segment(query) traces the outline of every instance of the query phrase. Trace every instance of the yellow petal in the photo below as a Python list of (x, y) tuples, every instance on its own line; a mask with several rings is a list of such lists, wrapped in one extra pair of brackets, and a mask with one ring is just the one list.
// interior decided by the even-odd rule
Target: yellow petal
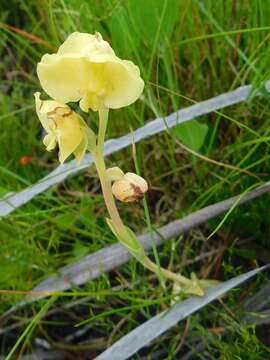
[(59, 160), (62, 164), (70, 154), (72, 154), (81, 142), (83, 138), (83, 132), (80, 126), (79, 117), (76, 113), (72, 112), (72, 114), (68, 116), (63, 116), (62, 114), (58, 117), (56, 117), (55, 121), (57, 126), (56, 133), (57, 140), (59, 147)]
[(86, 93), (82, 99), (81, 99), (79, 104), (81, 109), (86, 112), (87, 112), (90, 107), (93, 111), (98, 111), (102, 104), (103, 104), (102, 99), (93, 92), (90, 91)]
[(35, 93), (36, 107), (37, 113), (44, 128), (48, 133), (44, 138), (43, 142), (49, 152), (54, 148), (58, 142), (59, 150), (59, 159), (62, 164), (73, 151), (78, 161), (80, 161), (84, 155), (88, 145), (88, 139), (85, 126), (86, 125), (81, 117), (72, 110), (69, 106), (50, 100), (41, 101), (40, 97), (40, 93)]
[(56, 110), (57, 109), (62, 108), (66, 110), (66, 109), (70, 109), (67, 105), (51, 100), (41, 100), (40, 98), (40, 94), (41, 93), (37, 92), (34, 94), (36, 105), (36, 112), (43, 127), (46, 131), (48, 133), (55, 129), (55, 124), (53, 120)]
[(104, 105), (109, 108), (120, 108), (129, 105), (138, 99), (143, 90), (144, 83), (140, 76), (139, 68), (130, 61), (122, 60), (116, 56), (109, 43), (103, 40), (101, 35), (97, 33), (94, 35), (75, 32), (69, 36), (65, 42), (59, 48), (57, 54), (43, 56), (37, 68), (38, 77), (44, 90), (54, 99), (60, 102), (65, 103), (73, 101), (80, 101), (80, 106), (84, 112), (90, 108), (95, 111)]
[(65, 108), (69, 108), (68, 106), (63, 103), (52, 100), (41, 100), (40, 97), (40, 92), (35, 92), (34, 95), (36, 103), (36, 110), (38, 114), (46, 114), (51, 112), (56, 108), (61, 107)]
[(130, 105), (138, 99), (142, 92), (144, 87), (144, 82), (140, 76), (139, 68), (129, 61), (119, 61), (117, 62), (109, 62), (105, 64), (105, 69), (109, 83), (109, 90), (105, 92), (104, 101), (105, 105), (109, 108), (115, 109)]
[(44, 55), (37, 67), (37, 73), (42, 87), (48, 95), (59, 102), (65, 103), (80, 100), (83, 95), (83, 91), (87, 86), (87, 78), (88, 74), (86, 61), (84, 59), (76, 57), (66, 57), (57, 55)]
[(109, 43), (103, 40), (101, 34), (97, 33), (93, 35), (92, 34), (75, 32), (70, 34), (63, 44), (59, 48), (57, 54), (67, 56), (72, 54), (76, 54), (83, 57), (87, 57), (91, 61), (95, 62), (94, 59), (101, 59), (103, 55), (103, 57), (111, 56), (115, 56), (114, 50), (110, 47)]
[(48, 134), (44, 137), (43, 142), (46, 147), (46, 150), (49, 151), (53, 150), (56, 146), (56, 140), (55, 136), (51, 133)]
[(103, 104), (104, 106), (115, 109), (127, 106), (136, 101), (142, 93), (144, 86), (144, 82), (140, 76), (139, 68), (129, 61), (122, 60), (118, 58), (107, 57), (110, 59), (106, 62), (97, 64), (89, 63), (88, 68), (89, 83), (87, 90), (82, 98), (80, 102), (80, 106), (83, 111), (87, 111), (90, 107), (93, 111), (97, 111)]

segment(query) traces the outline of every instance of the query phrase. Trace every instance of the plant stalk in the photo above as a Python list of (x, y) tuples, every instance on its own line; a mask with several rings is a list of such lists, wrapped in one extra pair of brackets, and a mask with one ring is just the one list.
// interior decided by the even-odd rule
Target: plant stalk
[[(112, 191), (111, 182), (107, 175), (105, 163), (104, 158), (104, 145), (105, 137), (107, 126), (109, 109), (102, 107), (99, 111), (99, 128), (96, 148), (94, 152), (94, 159), (101, 185), (105, 203), (109, 214), (111, 219), (118, 234), (122, 237), (128, 237), (129, 235), (124, 224), (123, 223), (118, 211)], [(179, 274), (174, 273), (168, 270), (158, 266), (154, 263), (145, 255), (141, 261), (144, 266), (151, 271), (157, 274), (157, 275), (161, 273), (164, 277), (168, 279), (178, 283), (190, 289), (190, 293), (191, 292), (198, 295), (203, 295), (203, 291), (199, 285), (193, 281)]]

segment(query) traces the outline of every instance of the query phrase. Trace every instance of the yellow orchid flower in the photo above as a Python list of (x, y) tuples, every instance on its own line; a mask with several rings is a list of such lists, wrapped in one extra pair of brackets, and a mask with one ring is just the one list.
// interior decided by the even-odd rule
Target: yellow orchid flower
[(138, 99), (142, 92), (144, 87), (144, 82), (141, 78), (139, 68), (130, 61), (120, 59), (115, 54), (109, 43), (103, 40), (101, 34), (97, 33), (93, 35), (85, 33), (73, 32), (59, 48), (56, 54), (45, 54), (42, 58), (37, 67), (37, 73), (42, 87), (48, 95), (58, 102), (64, 103), (80, 101), (80, 106), (82, 110), (87, 112), (90, 108), (95, 111), (99, 110), (102, 105), (109, 108), (115, 109), (130, 105)]
[(83, 121), (78, 114), (73, 111), (69, 106), (52, 100), (46, 100), (44, 101), (40, 99), (40, 92), (34, 93), (36, 105), (36, 111), (40, 121), (47, 134), (44, 138), (43, 141), (47, 151), (53, 150), (58, 143), (59, 149), (59, 160), (61, 164), (66, 160), (69, 155), (74, 154), (78, 162), (82, 160), (88, 145), (87, 135), (83, 125)]

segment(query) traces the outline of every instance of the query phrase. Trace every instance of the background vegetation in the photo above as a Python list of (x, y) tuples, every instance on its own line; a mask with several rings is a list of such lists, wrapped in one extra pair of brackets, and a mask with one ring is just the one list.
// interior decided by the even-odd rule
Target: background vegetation
[[(165, 115), (191, 104), (250, 83), (255, 87), (247, 102), (211, 114), (139, 143), (136, 147), (139, 169), (151, 186), (147, 199), (152, 225), (158, 227), (212, 203), (240, 193), (269, 180), (270, 160), (269, 135), (270, 106), (267, 91), (260, 98), (255, 96), (269, 76), (270, 0), (237, 1), (157, 0), (1, 0), (0, 9), (0, 196), (19, 190), (36, 182), (57, 166), (57, 153), (46, 153), (42, 144), (42, 130), (34, 110), (33, 92), (41, 89), (36, 74), (36, 64), (44, 53), (54, 51), (70, 32), (77, 31), (92, 33), (98, 31), (111, 43), (117, 54), (138, 64), (146, 83), (143, 99), (128, 108), (111, 112), (108, 137), (117, 137), (143, 125), (155, 117)], [(158, 280), (134, 261), (74, 291), (73, 297), (59, 296), (54, 304), (43, 301), (17, 311), (1, 328), (1, 355), (7, 355), (32, 317), (42, 310), (46, 316), (28, 329), (16, 351), (17, 356), (50, 346), (67, 359), (89, 359), (148, 318), (170, 305), (171, 284), (164, 290)], [(116, 241), (104, 222), (106, 213), (95, 169), (91, 169), (47, 191), (0, 221), (0, 289), (27, 291), (61, 267)], [(209, 235), (223, 218), (216, 219), (168, 243), (159, 249), (160, 263), (173, 269), (219, 279), (228, 279), (269, 260), (269, 199), (266, 195), (235, 209), (220, 229), (208, 240)], [(244, 316), (240, 305), (267, 280), (263, 274), (252, 283), (232, 292), (223, 303), (212, 305), (176, 327), (133, 359), (180, 359), (199, 343), (201, 348), (194, 350), (191, 359), (265, 359), (269, 357), (269, 336), (265, 328), (246, 325), (239, 320)], [(139, 234), (148, 231), (142, 203), (130, 206), (120, 206), (124, 218)], [(131, 147), (109, 157), (108, 164), (117, 164), (127, 171), (135, 170)], [(3, 314), (22, 297), (12, 294), (1, 296), (0, 310)], [(249, 174), (237, 169), (227, 168), (226, 164), (247, 170)], [(90, 114), (89, 120), (95, 127), (96, 118)], [(88, 319), (87, 325), (75, 326)]]

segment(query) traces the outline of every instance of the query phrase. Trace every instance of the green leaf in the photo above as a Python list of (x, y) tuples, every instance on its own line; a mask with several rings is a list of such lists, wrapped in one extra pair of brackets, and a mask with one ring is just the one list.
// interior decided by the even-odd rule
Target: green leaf
[(69, 262), (72, 263), (75, 261), (77, 261), (85, 256), (89, 254), (89, 246), (87, 246), (82, 242), (78, 240), (75, 240), (72, 251), (72, 255)]
[[(139, 38), (134, 31), (132, 24), (130, 23), (129, 16), (127, 9), (121, 4), (113, 13), (111, 17), (107, 22), (107, 26), (109, 27), (112, 38), (113, 46), (117, 51), (119, 53), (126, 54), (132, 53), (132, 47), (133, 45), (136, 49), (139, 45)], [(122, 30), (125, 29), (125, 32)]]
[(1, 198), (8, 194), (9, 193), (11, 193), (10, 190), (9, 190), (6, 188), (2, 186), (0, 186), (0, 196)]
[(198, 120), (193, 120), (188, 123), (183, 124), (179, 125), (174, 129), (172, 130), (175, 135), (187, 146), (191, 149), (195, 151), (198, 151), (203, 146), (208, 130), (208, 126), (207, 124), (203, 124), (197, 121)]
[(84, 131), (87, 137), (87, 140), (88, 144), (87, 148), (89, 151), (93, 151), (96, 147), (96, 135), (93, 130), (89, 127), (82, 117), (80, 117), (80, 123), (81, 127)]
[(135, 234), (129, 227), (125, 226), (127, 236), (121, 236), (115, 227), (115, 226), (111, 219), (106, 218), (107, 223), (114, 235), (116, 236), (120, 243), (122, 243), (128, 250), (138, 261), (142, 262), (145, 257), (145, 251), (142, 245)]
[(96, 136), (93, 130), (87, 126), (85, 129), (87, 137), (88, 143), (88, 150), (90, 151), (94, 151), (96, 147)]
[(53, 219), (53, 221), (60, 229), (65, 230), (71, 228), (76, 220), (76, 218), (73, 213), (64, 213), (66, 214), (61, 214), (57, 216), (57, 217)]
[(179, 9), (180, 5), (178, 0), (168, 0), (164, 2), (164, 0), (129, 0), (118, 6), (114, 11), (111, 17), (106, 24), (109, 27), (114, 47), (117, 48), (120, 53), (127, 54), (132, 53), (132, 48), (138, 48), (140, 43), (147, 43), (151, 48), (158, 35), (158, 44), (165, 44), (172, 35), (174, 28), (179, 17)]
[(142, 41), (146, 41), (152, 45), (155, 40), (157, 35), (159, 35), (159, 43), (165, 43), (171, 36), (176, 23), (179, 18), (179, 5), (180, 5), (178, 0), (170, 0), (166, 1), (162, 0), (129, 0), (130, 7), (129, 11), (132, 16), (133, 21), (134, 25), (134, 29), (140, 36)]

